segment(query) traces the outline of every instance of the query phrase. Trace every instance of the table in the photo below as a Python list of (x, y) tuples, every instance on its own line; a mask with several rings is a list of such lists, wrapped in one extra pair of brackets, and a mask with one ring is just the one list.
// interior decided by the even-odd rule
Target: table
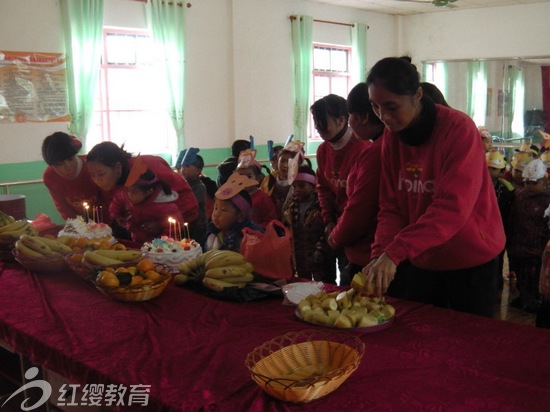
[(37, 274), (26, 271), (14, 262), (0, 262), (0, 339), (32, 360), (80, 384), (90, 383), (139, 384), (150, 385), (149, 406), (135, 408), (142, 411), (369, 411), (550, 411), (550, 331), (452, 311), (413, 302), (388, 299), (397, 309), (396, 320), (389, 329), (360, 336), (367, 348), (359, 369), (334, 394), (304, 405), (287, 404), (269, 397), (252, 381), (244, 363), (247, 354), (255, 347), (276, 336), (309, 327), (294, 318), (294, 307), (283, 305), (281, 298), (243, 303), (219, 301), (170, 283), (162, 295), (152, 301), (127, 303), (114, 301), (71, 273)]

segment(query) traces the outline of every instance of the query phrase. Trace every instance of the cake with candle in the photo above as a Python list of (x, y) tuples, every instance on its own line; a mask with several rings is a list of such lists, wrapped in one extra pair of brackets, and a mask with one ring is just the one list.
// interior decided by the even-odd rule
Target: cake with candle
[(91, 220), (87, 222), (83, 217), (78, 216), (77, 218), (71, 219), (67, 219), (63, 228), (58, 234), (59, 238), (64, 237), (78, 239), (83, 238), (90, 242), (99, 242), (106, 241), (112, 244), (116, 243), (116, 239), (112, 236), (112, 230), (110, 226), (104, 223), (97, 223)]
[(144, 243), (141, 249), (142, 256), (149, 259), (158, 264), (166, 265), (167, 269), (175, 273), (179, 271), (179, 264), (197, 257), (202, 254), (202, 247), (194, 240), (185, 238), (180, 240), (165, 236), (162, 237), (153, 239), (151, 242)]

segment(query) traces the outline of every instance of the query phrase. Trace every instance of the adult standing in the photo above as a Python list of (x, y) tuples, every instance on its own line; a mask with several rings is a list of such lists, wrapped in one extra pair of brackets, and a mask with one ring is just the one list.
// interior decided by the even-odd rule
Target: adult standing
[[(135, 159), (132, 155), (112, 142), (102, 142), (93, 147), (87, 156), (87, 165), (92, 181), (102, 190), (102, 195), (106, 202), (110, 203), (116, 190), (124, 190), (124, 184)], [(166, 182), (178, 195), (176, 202), (185, 222), (194, 222), (198, 216), (198, 203), (189, 185), (182, 176), (176, 173), (162, 157), (151, 155), (140, 155), (141, 158), (149, 170), (153, 172), (159, 180)]]
[[(349, 172), (357, 156), (368, 143), (354, 139), (352, 130), (348, 125), (349, 114), (346, 99), (334, 94), (330, 94), (316, 101), (310, 108), (316, 129), (324, 142), (317, 148), (317, 192), (322, 211), (322, 215), (325, 226), (325, 238), (329, 237), (344, 209), (347, 199), (346, 186)], [(341, 274), (348, 262), (344, 250), (340, 249), (335, 251), (338, 259), (338, 266)]]
[[(505, 236), (496, 199), (486, 164), (484, 152), (476, 125), (468, 116), (456, 110), (439, 105), (424, 97), (415, 66), (401, 58), (386, 58), (374, 64), (366, 79), (372, 108), (386, 126), (382, 143), (382, 171), (378, 223), (372, 251), (373, 260), (362, 271), (367, 274), (367, 287), (373, 282), (376, 294), (385, 293), (393, 280), (398, 295), (405, 298), (490, 317), (494, 314), (497, 289), (496, 276), (499, 254), (504, 248)], [(407, 259), (411, 263), (394, 279), (397, 265)]]
[(378, 210), (379, 185), (381, 169), (380, 158), (381, 144), (384, 125), (373, 111), (369, 99), (366, 83), (362, 82), (353, 87), (348, 96), (349, 124), (356, 139), (370, 143), (358, 155), (348, 175), (346, 188), (347, 200), (343, 211), (328, 239), (329, 245), (336, 250), (344, 248), (349, 263), (341, 274), (341, 285), (349, 285), (352, 276), (370, 262), (370, 252), (376, 229), (376, 217)]
[(100, 198), (100, 191), (94, 184), (86, 167), (86, 155), (76, 155), (82, 149), (82, 143), (75, 137), (63, 132), (55, 132), (45, 138), (42, 144), (42, 157), (48, 165), (43, 173), (43, 181), (49, 192), (56, 208), (64, 220), (85, 215), (85, 203), (92, 205), (102, 205)]

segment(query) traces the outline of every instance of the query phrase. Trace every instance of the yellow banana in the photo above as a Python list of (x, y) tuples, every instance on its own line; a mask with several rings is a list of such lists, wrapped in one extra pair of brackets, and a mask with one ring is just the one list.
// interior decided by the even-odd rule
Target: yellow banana
[(202, 282), (204, 286), (211, 290), (218, 292), (221, 292), (225, 290), (223, 289), (234, 287), (240, 287), (238, 288), (244, 287), (244, 284), (239, 284), (239, 285), (226, 282), (220, 279), (216, 279), (205, 277)]
[(38, 257), (42, 257), (45, 256), (41, 254), (41, 253), (29, 248), (20, 241), (22, 240), (17, 240), (15, 244), (15, 248), (23, 255), (25, 256), (34, 258)]
[(251, 273), (247, 273), (243, 275), (236, 277), (229, 277), (221, 279), (221, 280), (234, 284), (248, 283), (253, 281), (255, 276)]
[(206, 261), (205, 267), (207, 271), (214, 268), (238, 265), (246, 263), (244, 256), (239, 253), (227, 250), (224, 250), (217, 254), (211, 256)]
[(96, 253), (88, 250), (88, 251), (84, 252), (83, 259), (84, 261), (93, 265), (104, 266), (109, 266), (124, 263), (123, 261), (103, 256)]
[(17, 231), (22, 229), (29, 224), (26, 220), (18, 220), (14, 222), (0, 227), (0, 234), (3, 234), (7, 232)]
[(59, 253), (64, 254), (65, 254), (69, 253), (73, 251), (70, 247), (62, 243), (57, 240), (39, 236), (38, 239), (45, 244), (52, 250)]
[(109, 258), (123, 261), (127, 261), (136, 260), (141, 258), (141, 252), (137, 250), (114, 250), (106, 249), (104, 250), (94, 250), (95, 253)]
[(243, 265), (230, 265), (230, 266), (210, 268), (212, 269), (206, 269), (205, 276), (216, 279), (224, 279), (230, 277), (238, 277), (243, 276), (248, 273), (247, 268)]
[(53, 251), (44, 243), (35, 236), (31, 236), (26, 234), (22, 234), (19, 239), (19, 241), (29, 248), (34, 250), (44, 255), (54, 255), (59, 253)]
[(189, 266), (187, 261), (185, 262), (180, 263), (179, 268), (179, 270), (180, 274), (184, 275), (188, 275), (191, 273), (191, 269)]
[(12, 216), (7, 214), (1, 211), (0, 212), (0, 227), (10, 224), (15, 222), (17, 220)]

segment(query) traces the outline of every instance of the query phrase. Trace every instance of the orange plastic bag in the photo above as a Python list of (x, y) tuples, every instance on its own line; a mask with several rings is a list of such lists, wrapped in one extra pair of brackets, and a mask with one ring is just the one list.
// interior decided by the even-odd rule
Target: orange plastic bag
[(268, 224), (264, 233), (248, 228), (243, 229), (243, 238), (241, 243), (240, 252), (246, 259), (254, 265), (254, 272), (269, 279), (278, 280), (282, 279), (289, 280), (293, 277), (294, 271), (292, 261), (292, 235), (289, 229), (284, 226), (280, 221), (274, 220)]

